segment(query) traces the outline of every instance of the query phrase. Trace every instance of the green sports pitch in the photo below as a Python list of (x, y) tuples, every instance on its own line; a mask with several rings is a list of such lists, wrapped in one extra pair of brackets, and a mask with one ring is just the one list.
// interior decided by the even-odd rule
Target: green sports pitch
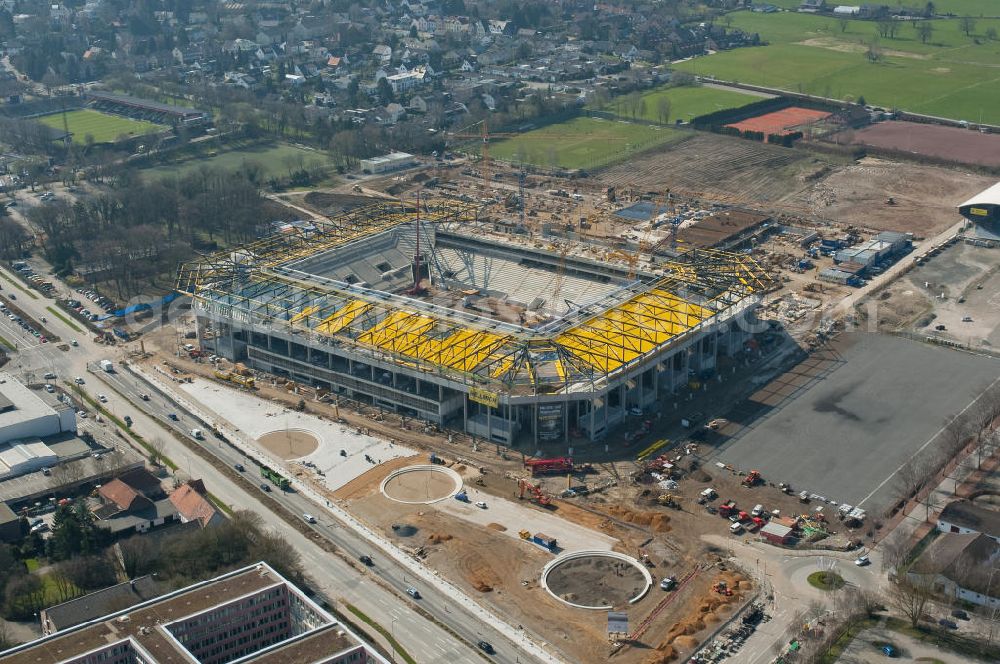
[(63, 112), (39, 117), (38, 122), (61, 131), (66, 126), (72, 135), (73, 142), (77, 144), (86, 144), (88, 135), (93, 138), (94, 143), (111, 143), (116, 141), (122, 136), (133, 137), (152, 132), (158, 132), (165, 129), (164, 125), (122, 117), (88, 109), (65, 112), (65, 123)]
[[(676, 68), (702, 76), (851, 101), (864, 97), (869, 104), (972, 122), (1000, 123), (1000, 19), (976, 18), (968, 36), (961, 20), (895, 21), (896, 36), (876, 37), (877, 24), (873, 21), (851, 20), (793, 12), (765, 14), (738, 12), (727, 15), (731, 27), (759, 34), (768, 45), (735, 49), (679, 63)], [(872, 63), (867, 54), (872, 43), (880, 57)], [(929, 34), (920, 34), (919, 25), (931, 26)]]
[[(636, 110), (636, 117), (653, 122), (673, 123), (677, 120), (690, 121), (692, 118), (722, 110), (738, 108), (760, 100), (760, 96), (706, 86), (683, 86), (654, 89), (641, 95), (641, 103)], [(624, 117), (632, 117), (632, 110), (629, 97), (617, 97), (600, 109)], [(666, 100), (670, 104), (665, 104), (660, 100)]]
[(516, 163), (527, 163), (547, 168), (582, 169), (595, 169), (615, 162), (637, 152), (683, 139), (688, 133), (673, 129), (586, 117), (579, 117), (568, 121), (552, 125), (498, 142), (490, 146), (490, 153), (493, 158)]

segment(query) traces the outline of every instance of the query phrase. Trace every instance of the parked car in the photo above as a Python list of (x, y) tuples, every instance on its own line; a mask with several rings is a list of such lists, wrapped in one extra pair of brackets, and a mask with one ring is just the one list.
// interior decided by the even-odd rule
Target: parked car
[(860, 567), (866, 566), (870, 564), (870, 559), (867, 554), (863, 555), (857, 557), (854, 564)]
[(960, 609), (956, 609), (951, 611), (951, 616), (961, 620), (966, 620), (966, 621), (970, 619), (968, 613), (964, 610)]
[(367, 555), (361, 555), (359, 558), (360, 562), (369, 567), (374, 565), (373, 561), (371, 557)]
[(83, 378), (78, 376), (74, 378), (74, 383), (78, 385), (82, 385), (86, 382)]
[(476, 645), (484, 652), (488, 654), (493, 654), (494, 650), (493, 646), (488, 642), (484, 640), (479, 640)]
[(240, 463), (235, 463), (234, 468), (239, 472), (245, 472), (245, 467)]
[(487, 509), (487, 505), (485, 501), (478, 501), (474, 504), (478, 507), (482, 509)]
[(899, 653), (897, 648), (891, 644), (876, 644), (879, 649), (885, 656), (893, 658), (897, 657)]
[(952, 620), (946, 618), (938, 619), (938, 624), (948, 629), (957, 630), (958, 628), (958, 624)]
[(271, 492), (271, 488), (268, 484), (264, 483), (260, 483), (259, 487), (262, 491), (267, 492)]
[(418, 600), (422, 598), (418, 590), (412, 587), (408, 587), (405, 592), (413, 598)]

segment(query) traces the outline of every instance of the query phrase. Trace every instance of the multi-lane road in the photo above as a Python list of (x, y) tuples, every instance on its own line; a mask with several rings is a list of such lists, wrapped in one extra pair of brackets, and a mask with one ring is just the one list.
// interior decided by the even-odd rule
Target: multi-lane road
[[(187, 474), (202, 478), (216, 497), (234, 508), (256, 511), (300, 553), (305, 570), (320, 593), (332, 602), (348, 601), (389, 630), (404, 648), (420, 662), (482, 662), (485, 655), (474, 647), (479, 640), (489, 641), (497, 650), (490, 660), (511, 663), (539, 661), (536, 657), (439, 590), (419, 582), (388, 554), (376, 549), (361, 536), (300, 493), (275, 491), (269, 494), (294, 516), (307, 512), (321, 517), (308, 538), (263, 502), (257, 465), (237, 450), (210, 435), (199, 444), (188, 435), (191, 429), (206, 426), (178, 405), (154, 385), (124, 369), (114, 374), (88, 370), (101, 359), (118, 360), (122, 351), (94, 343), (89, 335), (75, 331), (46, 311), (46, 306), (54, 306), (54, 301), (35, 291), (36, 300), (9, 284), (18, 278), (6, 270), (0, 270), (5, 293), (17, 292), (17, 305), (36, 320), (47, 316), (47, 327), (64, 340), (78, 340), (78, 347), (41, 344), (31, 335), (24, 339), (18, 325), (3, 327), (2, 337), (10, 334), (27, 343), (12, 355), (5, 370), (39, 381), (45, 372), (57, 373), (59, 383), (81, 376), (87, 381), (81, 387), (92, 396), (102, 393), (109, 399), (104, 406), (117, 417), (131, 416), (134, 430), (148, 439), (162, 442), (163, 452)], [(188, 448), (197, 443), (232, 468), (239, 462), (246, 468), (244, 474), (224, 472), (205, 462)], [(330, 554), (315, 543), (317, 538), (326, 538), (342, 551), (344, 558)], [(403, 594), (408, 586), (417, 586), (423, 597), (418, 603)], [(352, 563), (363, 554), (373, 557), (374, 568)], [(185, 443), (169, 433), (168, 428), (188, 439)], [(139, 398), (142, 392), (151, 396), (148, 402)], [(167, 417), (176, 413), (176, 422)]]

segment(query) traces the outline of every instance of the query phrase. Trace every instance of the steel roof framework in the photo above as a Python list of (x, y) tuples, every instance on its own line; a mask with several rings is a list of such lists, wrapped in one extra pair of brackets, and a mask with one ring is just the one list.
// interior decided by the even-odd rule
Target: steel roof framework
[[(240, 320), (252, 327), (278, 328), (304, 336), (302, 343), (347, 345), (364, 355), (442, 375), (466, 384), (488, 385), (513, 393), (548, 393), (570, 390), (575, 383), (593, 384), (630, 367), (693, 334), (749, 298), (758, 297), (774, 284), (770, 276), (748, 255), (705, 249), (690, 250), (662, 267), (666, 275), (648, 284), (634, 286), (626, 299), (585, 316), (567, 316), (563, 325), (546, 325), (545, 332), (462, 312), (426, 308), (420, 303), (370, 289), (346, 287), (299, 278), (281, 269), (288, 263), (413, 221), (415, 209), (378, 203), (316, 224), (316, 229), (302, 229), (261, 240), (234, 251), (221, 252), (181, 267), (176, 290), (193, 296), (198, 307), (219, 317)], [(421, 206), (421, 222), (459, 224), (477, 221), (478, 208), (461, 202), (440, 199)]]

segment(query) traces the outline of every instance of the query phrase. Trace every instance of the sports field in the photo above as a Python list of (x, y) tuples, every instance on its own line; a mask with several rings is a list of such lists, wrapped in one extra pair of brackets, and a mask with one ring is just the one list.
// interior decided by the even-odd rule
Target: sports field
[(141, 171), (144, 177), (155, 179), (179, 178), (204, 168), (210, 171), (233, 171), (248, 163), (256, 165), (260, 169), (263, 180), (272, 177), (285, 177), (302, 168), (310, 169), (327, 167), (331, 165), (330, 156), (321, 151), (308, 149), (285, 143), (255, 144), (210, 154), (203, 157), (187, 159), (178, 163), (159, 166)]
[(157, 124), (104, 113), (88, 109), (67, 111), (65, 121), (62, 113), (39, 117), (38, 122), (61, 131), (67, 125), (74, 143), (85, 144), (87, 135), (92, 136), (94, 143), (110, 143), (115, 141), (122, 135), (132, 137), (163, 130), (165, 126)]
[(897, 22), (897, 37), (876, 39), (881, 59), (873, 64), (866, 56), (877, 26), (871, 21), (849, 20), (842, 26), (836, 18), (791, 12), (764, 14), (740, 12), (728, 15), (732, 26), (760, 34), (769, 45), (723, 52), (677, 64), (678, 68), (692, 73), (845, 100), (864, 98), (868, 103), (949, 118), (1000, 123), (1000, 41), (992, 41), (985, 35), (990, 28), (1000, 34), (1000, 19), (977, 19), (971, 35), (966, 37), (957, 18), (928, 21), (933, 31), (924, 44), (912, 22)]
[[(642, 95), (642, 103), (635, 117), (656, 122), (672, 123), (678, 120), (690, 121), (694, 117), (722, 110), (738, 108), (760, 100), (760, 96), (706, 86), (685, 86), (652, 90)], [(620, 97), (613, 100), (603, 110), (625, 117), (633, 117), (629, 99)], [(669, 114), (662, 113), (666, 108), (660, 100), (669, 100)]]
[(524, 162), (547, 168), (582, 169), (594, 169), (618, 160), (629, 154), (683, 139), (688, 133), (673, 129), (586, 117), (582, 117), (533, 131), (491, 145), (490, 153), (493, 158), (517, 163)]
[[(934, 13), (939, 15), (952, 14), (959, 16), (983, 17), (1000, 16), (1000, 5), (994, 0), (938, 0), (934, 3)], [(795, 10), (802, 4), (800, 0), (769, 0), (767, 4), (786, 9)], [(924, 7), (927, 2), (914, 2), (906, 6), (914, 7)], [(827, 6), (836, 6), (836, 4), (828, 2)], [(891, 6), (893, 3), (885, 3)]]
[(743, 131), (752, 131), (761, 132), (765, 134), (777, 134), (786, 135), (796, 130), (796, 128), (816, 122), (832, 115), (827, 112), (795, 107), (791, 107), (777, 111), (749, 118), (733, 124), (725, 125)]

